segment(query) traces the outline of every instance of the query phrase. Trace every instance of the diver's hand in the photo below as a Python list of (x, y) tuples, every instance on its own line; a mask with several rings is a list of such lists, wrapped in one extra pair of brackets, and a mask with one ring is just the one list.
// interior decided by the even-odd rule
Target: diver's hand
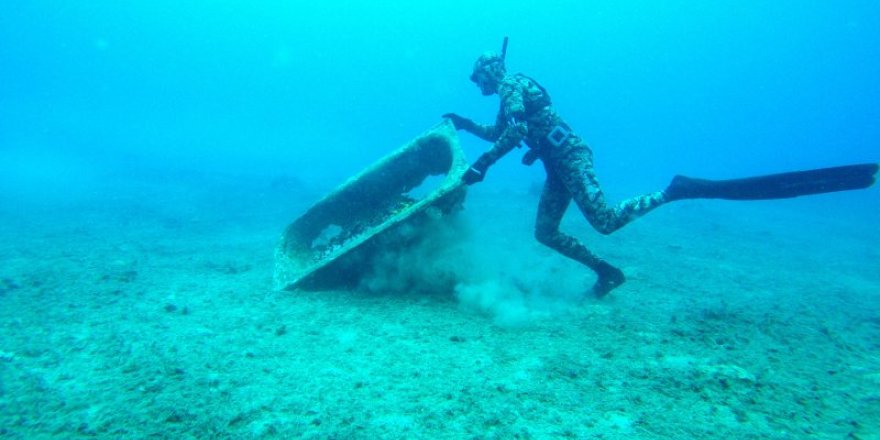
[(470, 167), (465, 173), (462, 177), (462, 181), (467, 185), (471, 185), (475, 183), (481, 182), (485, 176), (485, 171), (481, 172), (473, 167)]
[(464, 129), (466, 130), (475, 125), (473, 121), (467, 118), (461, 116), (454, 113), (447, 113), (441, 116), (450, 120), (453, 124), (456, 130), (460, 130)]
[(490, 163), (489, 159), (483, 154), (462, 176), (462, 181), (467, 185), (471, 185), (483, 181)]

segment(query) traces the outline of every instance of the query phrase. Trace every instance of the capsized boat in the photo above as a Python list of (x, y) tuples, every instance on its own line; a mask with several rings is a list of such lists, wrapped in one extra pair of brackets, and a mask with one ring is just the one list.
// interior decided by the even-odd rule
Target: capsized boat
[(418, 240), (418, 231), (438, 220), (455, 213), (460, 209), (466, 194), (466, 187), (460, 179), (470, 165), (464, 155), (455, 129), (450, 121), (446, 120), (386, 156), (345, 182), (316, 203), (286, 228), (275, 251), (274, 285), (276, 289), (299, 289), (322, 290), (355, 286), (368, 271), (377, 252), (411, 245)]

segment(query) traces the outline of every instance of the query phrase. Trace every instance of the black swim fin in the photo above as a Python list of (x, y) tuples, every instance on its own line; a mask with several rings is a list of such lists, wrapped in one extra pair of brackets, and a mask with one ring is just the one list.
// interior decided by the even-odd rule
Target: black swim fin
[(803, 171), (799, 171), (728, 180), (711, 180), (692, 178), (679, 175), (675, 176), (665, 191), (667, 201), (707, 198), (735, 200), (760, 200), (789, 198), (808, 195), (868, 188), (874, 184), (880, 163), (869, 163)]

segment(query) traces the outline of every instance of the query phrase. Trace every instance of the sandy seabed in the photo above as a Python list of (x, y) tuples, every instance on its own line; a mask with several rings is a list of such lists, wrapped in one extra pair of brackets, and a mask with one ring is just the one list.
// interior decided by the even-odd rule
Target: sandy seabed
[(538, 245), (531, 236), (536, 195), (473, 189), (461, 215), (468, 231), (442, 261), (410, 261), (420, 267), (468, 274), (455, 289), (401, 292), (373, 288), (369, 291), (290, 292), (272, 290), (273, 250), (283, 228), (317, 197), (316, 193), (254, 181), (193, 179), (183, 184), (134, 184), (75, 202), (3, 202), (0, 250), (0, 438), (84, 438), (538, 439), (549, 438), (643, 439), (670, 438), (802, 439), (880, 439), (880, 212), (875, 188), (867, 192), (774, 202), (687, 201), (667, 206), (610, 237), (598, 235), (572, 210), (563, 225), (628, 274), (628, 282), (602, 301), (583, 294), (593, 281), (591, 273)]

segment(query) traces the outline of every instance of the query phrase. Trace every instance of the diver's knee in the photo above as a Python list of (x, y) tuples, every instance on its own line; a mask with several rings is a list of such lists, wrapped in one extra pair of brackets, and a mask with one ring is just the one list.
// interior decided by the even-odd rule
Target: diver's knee
[(584, 216), (588, 223), (592, 226), (594, 230), (603, 235), (609, 235), (619, 228), (614, 220), (615, 215), (614, 211), (606, 208), (601, 209), (583, 210)]
[(545, 245), (550, 246), (552, 245), (554, 237), (558, 232), (547, 228), (542, 228), (538, 227), (535, 230), (534, 236), (537, 241)]
[(602, 235), (609, 235), (616, 231), (620, 227), (607, 223), (592, 222), (591, 224), (596, 231)]

